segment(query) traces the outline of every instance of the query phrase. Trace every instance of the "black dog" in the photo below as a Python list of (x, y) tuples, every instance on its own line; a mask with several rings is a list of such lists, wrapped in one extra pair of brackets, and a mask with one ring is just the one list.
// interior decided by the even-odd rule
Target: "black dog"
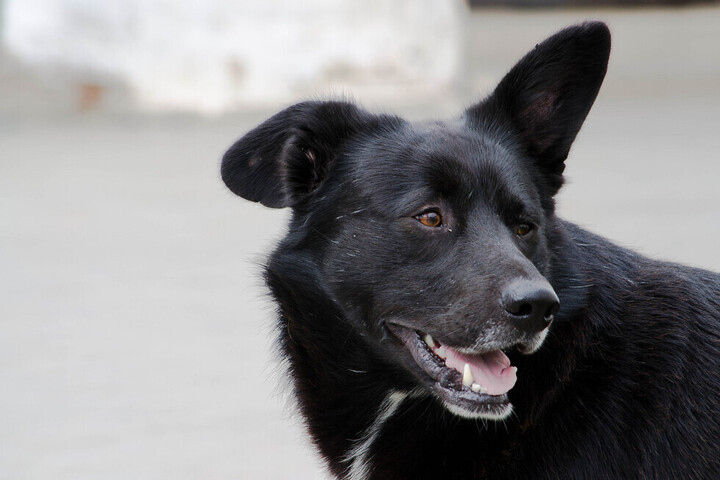
[(223, 157), (222, 177), (232, 192), (270, 207), (293, 207), (289, 232), (268, 261), (265, 278), (278, 304), (280, 344), (289, 361), (296, 395), (311, 434), (334, 475), (351, 479), (452, 478), (716, 478), (720, 471), (720, 274), (649, 260), (555, 217), (553, 197), (563, 182), (564, 161), (605, 77), (611, 37), (604, 23), (588, 23), (561, 31), (532, 50), (503, 79), (492, 95), (451, 121), (410, 123), (394, 116), (376, 116), (346, 102), (310, 102), (298, 104), (277, 114), (237, 141)]

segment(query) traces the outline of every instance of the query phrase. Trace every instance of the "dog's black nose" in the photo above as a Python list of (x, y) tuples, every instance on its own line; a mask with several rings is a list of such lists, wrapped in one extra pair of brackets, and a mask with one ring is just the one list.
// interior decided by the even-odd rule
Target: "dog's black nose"
[(522, 331), (529, 333), (533, 333), (541, 331), (549, 326), (559, 308), (559, 299), (549, 284), (545, 281), (517, 280), (508, 285), (502, 293), (502, 305), (515, 326)]

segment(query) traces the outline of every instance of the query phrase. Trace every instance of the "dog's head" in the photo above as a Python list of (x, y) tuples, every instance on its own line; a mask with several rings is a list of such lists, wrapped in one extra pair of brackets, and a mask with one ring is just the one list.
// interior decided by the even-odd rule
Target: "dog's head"
[(604, 23), (588, 23), (561, 31), (531, 50), (505, 77), (490, 96), (451, 121), (410, 123), (396, 117), (372, 115), (347, 102), (305, 102), (281, 111), (236, 142), (223, 157), (222, 177), (234, 193), (270, 207), (293, 207), (291, 231), (279, 250), (304, 258), (294, 269), (308, 268), (319, 301), (330, 301), (346, 322), (379, 352), (397, 365), (421, 388), (437, 397), (451, 411), (464, 417), (500, 419), (512, 411), (506, 394), (516, 382), (516, 373), (504, 351), (513, 347), (529, 355), (541, 346), (560, 303), (548, 276), (551, 259), (547, 238), (554, 219), (554, 196), (562, 184), (563, 163), (604, 79), (611, 39)]

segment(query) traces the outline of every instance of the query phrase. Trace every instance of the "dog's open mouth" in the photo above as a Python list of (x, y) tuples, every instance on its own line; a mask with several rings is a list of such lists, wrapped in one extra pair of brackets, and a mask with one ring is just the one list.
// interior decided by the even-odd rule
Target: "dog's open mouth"
[(433, 389), (450, 411), (458, 415), (469, 418), (503, 419), (510, 414), (512, 407), (508, 400), (507, 393), (515, 385), (517, 368), (511, 365), (509, 358), (500, 349), (476, 354), (463, 353), (439, 342), (428, 334), (394, 324), (388, 324), (389, 329), (398, 337), (409, 351), (415, 361), (428, 377)]

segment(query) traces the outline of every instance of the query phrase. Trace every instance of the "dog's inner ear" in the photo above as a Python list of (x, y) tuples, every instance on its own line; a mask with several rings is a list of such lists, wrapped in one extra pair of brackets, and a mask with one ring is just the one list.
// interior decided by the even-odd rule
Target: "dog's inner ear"
[(298, 131), (289, 141), (284, 150), (280, 160), (284, 187), (286, 197), (290, 200), (290, 204), (294, 204), (299, 199), (316, 190), (326, 177), (329, 166), (335, 159), (337, 152), (335, 142), (324, 144), (320, 138), (316, 138), (312, 132), (306, 132)]
[(514, 138), (518, 139), (526, 154), (546, 173), (547, 183), (553, 195), (561, 185), (565, 158), (596, 97), (605, 75), (610, 49), (610, 34), (604, 23), (596, 22), (568, 28), (545, 40), (518, 62), (503, 79), (490, 97), (466, 112), (469, 122), (479, 128), (487, 128), (491, 125), (498, 125), (504, 130), (511, 130)]
[(341, 144), (367, 124), (368, 115), (352, 104), (344, 102), (305, 102), (290, 107), (276, 114), (238, 140), (223, 156), (221, 171), (223, 180), (234, 193), (249, 200), (259, 202), (266, 206), (278, 208), (294, 205), (318, 188), (327, 175)]
[(306, 162), (301, 162), (299, 166), (293, 163), (289, 163), (287, 168), (288, 172), (288, 176), (290, 183), (297, 185), (301, 191), (310, 192), (314, 191), (319, 185), (321, 181), (325, 176), (325, 168), (329, 162), (327, 160), (321, 164), (318, 160), (315, 152), (309, 148), (299, 148), (304, 154)]

